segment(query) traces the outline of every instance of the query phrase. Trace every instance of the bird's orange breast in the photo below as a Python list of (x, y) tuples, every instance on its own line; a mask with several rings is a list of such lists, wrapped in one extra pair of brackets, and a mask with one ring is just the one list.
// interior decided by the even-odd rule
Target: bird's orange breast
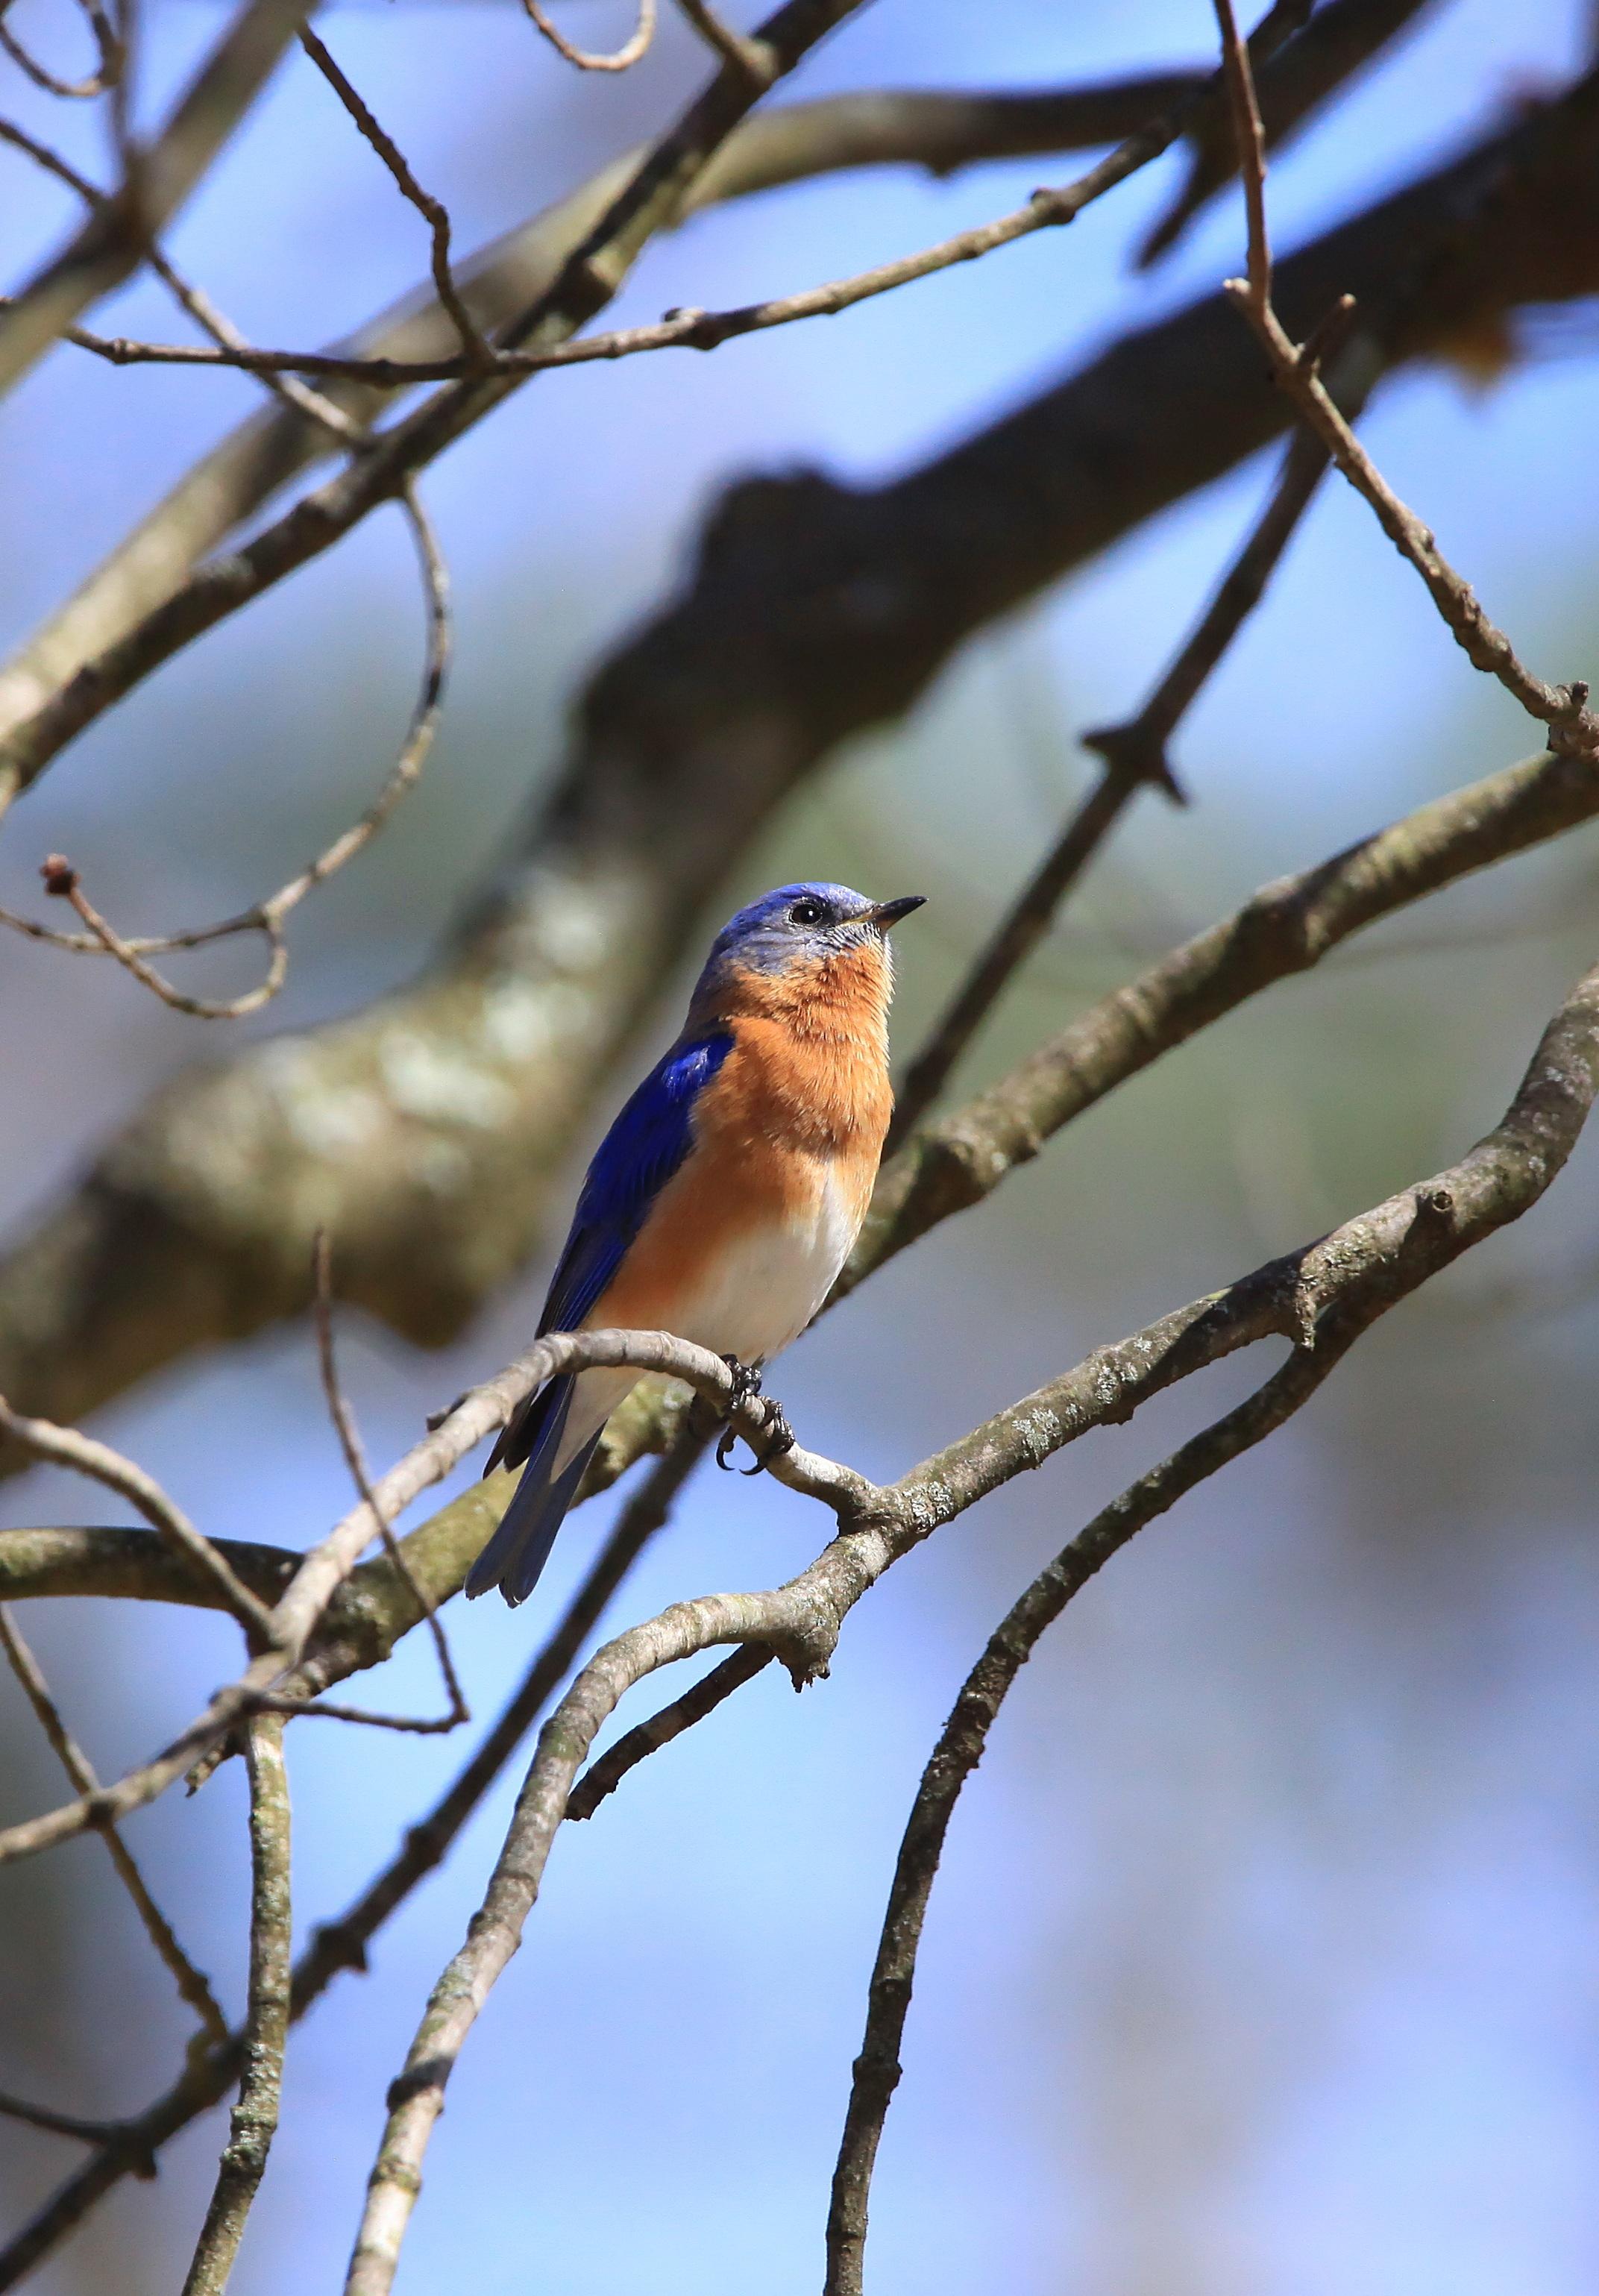
[(851, 1238), (865, 1216), (892, 1108), (887, 1045), (888, 964), (876, 950), (869, 948), (776, 975), (744, 971), (733, 979), (723, 1002), (722, 1023), (734, 1040), (718, 1071), (694, 1104), (693, 1151), (662, 1193), (603, 1301), (603, 1321), (626, 1326), (670, 1320), (667, 1304), (687, 1296), (701, 1281), (709, 1261), (754, 1231), (775, 1227), (798, 1233), (815, 1224), (824, 1193), (837, 1201)]

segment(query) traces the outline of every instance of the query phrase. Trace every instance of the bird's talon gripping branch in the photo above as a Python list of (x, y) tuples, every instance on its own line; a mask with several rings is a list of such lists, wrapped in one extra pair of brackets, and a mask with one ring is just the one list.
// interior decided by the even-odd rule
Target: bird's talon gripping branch
[(796, 1447), (796, 1439), (782, 1406), (775, 1398), (763, 1397), (763, 1424), (759, 1448), (750, 1467), (741, 1472), (747, 1476), (753, 1476), (764, 1471), (777, 1458)]

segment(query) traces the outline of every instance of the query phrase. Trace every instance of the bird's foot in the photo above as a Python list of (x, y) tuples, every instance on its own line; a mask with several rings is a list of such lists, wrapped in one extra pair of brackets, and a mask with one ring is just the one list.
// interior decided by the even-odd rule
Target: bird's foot
[(762, 1392), (763, 1376), (760, 1365), (745, 1362), (736, 1356), (728, 1354), (720, 1357), (731, 1376), (732, 1389), (727, 1406), (729, 1410), (744, 1402), (760, 1396)]
[[(756, 1464), (741, 1472), (751, 1476), (763, 1471), (772, 1461), (795, 1447), (796, 1439), (780, 1403), (763, 1393), (761, 1369), (730, 1355), (723, 1357), (733, 1379), (733, 1391), (729, 1398), (729, 1411), (743, 1403), (758, 1400), (763, 1418), (758, 1443), (747, 1436)], [(716, 1450), (717, 1464), (725, 1471), (731, 1471), (731, 1456), (742, 1431), (728, 1423), (724, 1430)]]

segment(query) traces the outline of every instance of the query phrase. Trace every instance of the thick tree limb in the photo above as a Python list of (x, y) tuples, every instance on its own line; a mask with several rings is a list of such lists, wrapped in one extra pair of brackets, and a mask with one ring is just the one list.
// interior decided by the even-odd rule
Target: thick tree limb
[[(156, 1367), (302, 1308), (312, 1229), (321, 1220), (335, 1237), (343, 1292), (413, 1341), (447, 1340), (535, 1246), (550, 1176), (709, 891), (773, 807), (841, 738), (906, 709), (972, 631), (1266, 442), (1287, 419), (1259, 351), (1219, 295), (1126, 340), (1054, 391), (893, 486), (861, 493), (814, 476), (735, 488), (709, 523), (688, 590), (593, 680), (569, 766), (519, 858), (422, 980), (354, 1017), (180, 1079), (155, 1100), (0, 1267), (0, 1384), (37, 1414), (71, 1422)], [(1599, 95), (1591, 78), (1567, 97), (1282, 264), (1277, 302), (1308, 327), (1350, 287), (1377, 357), (1389, 365), (1439, 353), (1516, 307), (1599, 289)]]

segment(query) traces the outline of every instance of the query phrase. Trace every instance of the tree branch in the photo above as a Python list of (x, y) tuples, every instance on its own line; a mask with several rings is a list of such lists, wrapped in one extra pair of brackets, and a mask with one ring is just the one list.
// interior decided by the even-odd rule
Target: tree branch
[(1328, 456), (1316, 440), (1299, 433), (1291, 443), (1268, 503), (1194, 628), (1136, 717), (1124, 724), (1084, 734), (1083, 745), (1100, 752), (1105, 760), (1100, 777), (1021, 892), (929, 1036), (898, 1092), (886, 1149), (896, 1152), (931, 1107), (1005, 987), (1052, 927), (1065, 897), (1140, 789), (1155, 785), (1178, 804), (1187, 802), (1166, 754), (1169, 739), (1261, 597), (1325, 470)]
[(1476, 668), (1496, 678), (1533, 718), (1551, 730), (1554, 743), (1599, 756), (1599, 718), (1587, 710), (1588, 685), (1551, 685), (1523, 665), (1507, 636), (1487, 616), (1471, 586), (1438, 550), (1434, 536), (1386, 484), (1302, 351), (1283, 326), (1275, 308), (1265, 198), (1265, 140), (1250, 63), (1230, 0), (1215, 0), (1242, 173), (1248, 223), (1249, 278), (1226, 282), (1225, 291), (1247, 317), (1266, 350), (1275, 378), (1300, 410), (1340, 469), (1374, 510), (1386, 535), (1421, 575), (1445, 623)]
[(208, 2214), (184, 2285), (183, 2296), (223, 2296), (277, 2126), (291, 1998), (291, 1816), (281, 1718), (264, 1715), (248, 1724), (244, 1752), (250, 1778), (252, 1879), (249, 2007), (242, 2052), (243, 2077)]

